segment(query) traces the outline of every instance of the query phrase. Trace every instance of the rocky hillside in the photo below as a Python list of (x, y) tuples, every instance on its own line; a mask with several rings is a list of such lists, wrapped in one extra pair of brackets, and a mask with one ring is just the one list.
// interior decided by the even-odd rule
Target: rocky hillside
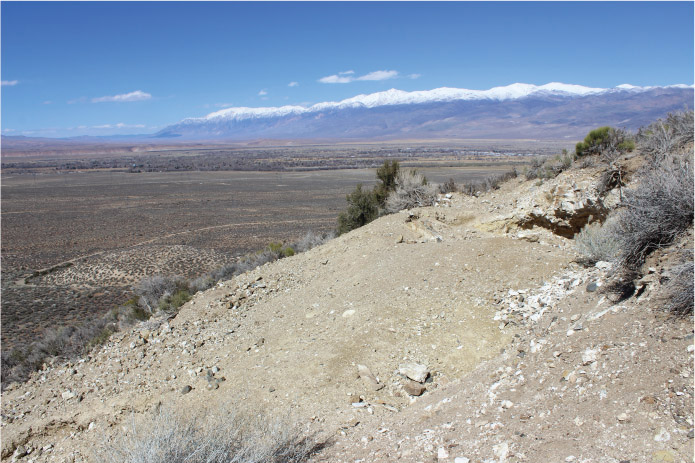
[(2, 461), (65, 462), (95, 461), (95, 450), (132, 431), (132, 424), (164, 407), (186, 415), (213, 414), (229, 408), (286, 416), (302, 430), (326, 444), (311, 457), (314, 461), (581, 462), (693, 462), (693, 317), (675, 318), (664, 312), (660, 294), (664, 275), (678, 247), (692, 250), (692, 231), (672, 247), (652, 253), (636, 295), (621, 301), (603, 290), (611, 265), (602, 261), (588, 268), (578, 264), (572, 236), (591, 219), (604, 216), (618, 201), (619, 191), (600, 192), (601, 167), (573, 168), (547, 181), (512, 179), (494, 191), (476, 196), (453, 195), (441, 197), (438, 205), (389, 215), (304, 253), (268, 264), (197, 294), (174, 318), (149, 321), (128, 332), (119, 333), (86, 358), (72, 364), (48, 365), (27, 383), (10, 385), (2, 395)]

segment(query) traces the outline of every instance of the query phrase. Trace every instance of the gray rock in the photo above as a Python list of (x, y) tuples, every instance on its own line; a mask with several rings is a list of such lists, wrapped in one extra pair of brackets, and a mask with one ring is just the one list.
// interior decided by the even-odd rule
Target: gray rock
[(185, 385), (181, 390), (181, 394), (185, 395), (185, 394), (189, 393), (192, 389), (193, 388), (189, 385)]
[(413, 396), (420, 396), (425, 392), (426, 388), (421, 384), (411, 381), (407, 381), (403, 387), (404, 391)]
[(596, 282), (592, 282), (587, 285), (586, 290), (588, 292), (593, 292), (597, 291), (598, 287), (598, 285)]
[(412, 363), (414, 364), (406, 364), (399, 366), (399, 373), (404, 376), (412, 380), (423, 384), (429, 375), (429, 371), (425, 365)]

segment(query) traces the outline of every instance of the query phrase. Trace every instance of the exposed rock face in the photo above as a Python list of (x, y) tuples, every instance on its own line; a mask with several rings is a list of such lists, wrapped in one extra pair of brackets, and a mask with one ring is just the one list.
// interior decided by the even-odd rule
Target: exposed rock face
[(578, 184), (573, 181), (568, 184), (568, 174), (562, 175), (541, 186), (534, 195), (520, 202), (519, 208), (525, 211), (519, 215), (517, 221), (519, 227), (526, 229), (537, 227), (545, 228), (562, 237), (571, 238), (576, 234), (588, 223), (595, 221), (603, 221), (609, 212), (592, 179), (580, 181)]

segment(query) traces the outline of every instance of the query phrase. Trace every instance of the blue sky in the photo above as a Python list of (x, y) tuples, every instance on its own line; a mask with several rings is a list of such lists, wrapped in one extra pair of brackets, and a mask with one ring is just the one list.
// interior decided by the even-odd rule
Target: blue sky
[(63, 136), (150, 133), (187, 117), (198, 117), (229, 106), (275, 106), (333, 101), (394, 88), (409, 91), (448, 87), (484, 89), (516, 82), (543, 84), (555, 81), (597, 87), (613, 87), (621, 84), (646, 85), (693, 84), (693, 2), (445, 2), (439, 3), (393, 2), (1, 2), (2, 133), (6, 135)]

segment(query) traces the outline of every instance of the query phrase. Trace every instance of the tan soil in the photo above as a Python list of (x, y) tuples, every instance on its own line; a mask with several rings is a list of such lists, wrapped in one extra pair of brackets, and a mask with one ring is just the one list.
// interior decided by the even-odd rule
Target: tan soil
[[(119, 335), (79, 363), (47, 367), (26, 384), (8, 388), (2, 395), (2, 458), (7, 462), (19, 444), (33, 450), (26, 461), (89, 461), (94, 448), (125, 429), (132, 417), (150, 413), (158, 404), (191, 414), (201, 410), (215, 411), (231, 404), (240, 408), (282, 414), (289, 412), (298, 425), (328, 440), (327, 448), (313, 458), (317, 461), (486, 461), (584, 461), (589, 462), (692, 461), (693, 385), (692, 320), (665, 319), (658, 300), (659, 273), (669, 260), (655, 262), (654, 276), (641, 296), (614, 306), (602, 293), (586, 291), (587, 283), (605, 281), (605, 270), (582, 268), (575, 263), (572, 243), (543, 229), (519, 230), (515, 216), (523, 213), (519, 206), (546, 194), (549, 187), (514, 179), (495, 192), (478, 198), (455, 195), (448, 204), (389, 215), (306, 253), (269, 264), (198, 294), (170, 321), (152, 322)], [(406, 363), (426, 364), (431, 376), (423, 396), (414, 399), (403, 390), (406, 380), (397, 370)], [(522, 313), (508, 309), (520, 301), (519, 289), (527, 302), (543, 301), (535, 311)], [(384, 387), (378, 390), (358, 376), (358, 365), (365, 365)], [(592, 179), (596, 171), (579, 171), (559, 176), (556, 182)], [(206, 370), (218, 367), (214, 377), (227, 379), (215, 390), (207, 390)], [(189, 384), (193, 390), (183, 396), (181, 389)]]

